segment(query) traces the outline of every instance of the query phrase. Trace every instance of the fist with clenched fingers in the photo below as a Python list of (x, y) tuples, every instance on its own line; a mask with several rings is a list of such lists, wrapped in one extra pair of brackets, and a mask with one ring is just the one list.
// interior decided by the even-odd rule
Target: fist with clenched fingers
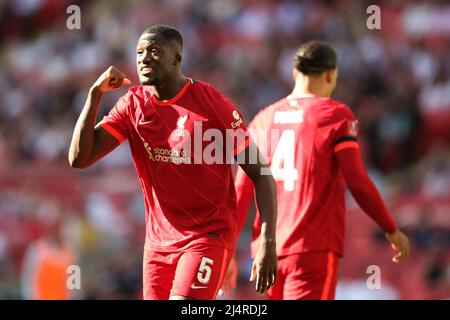
[(97, 80), (92, 87), (99, 89), (103, 93), (109, 91), (115, 90), (119, 88), (123, 85), (128, 85), (132, 82), (126, 77), (124, 73), (123, 73), (114, 66), (110, 66)]

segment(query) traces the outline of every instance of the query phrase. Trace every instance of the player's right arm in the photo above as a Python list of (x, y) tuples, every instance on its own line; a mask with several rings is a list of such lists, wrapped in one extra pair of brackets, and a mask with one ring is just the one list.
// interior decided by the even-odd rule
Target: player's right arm
[(93, 164), (118, 146), (119, 142), (111, 133), (99, 126), (95, 126), (98, 108), (100, 102), (102, 97), (105, 92), (118, 89), (120, 86), (130, 84), (130, 80), (121, 72), (116, 68), (111, 66), (101, 75), (90, 89), (86, 102), (75, 126), (69, 151), (68, 157), (71, 167), (76, 168), (85, 168)]

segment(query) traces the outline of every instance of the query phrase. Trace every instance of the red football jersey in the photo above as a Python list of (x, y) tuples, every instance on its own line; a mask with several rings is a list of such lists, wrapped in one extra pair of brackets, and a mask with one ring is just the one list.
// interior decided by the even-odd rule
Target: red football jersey
[[(345, 217), (345, 184), (334, 153), (347, 147), (355, 147), (358, 130), (357, 121), (351, 110), (345, 105), (330, 98), (311, 97), (293, 98), (289, 96), (260, 111), (248, 127), (253, 139), (270, 164), (272, 173), (277, 185), (278, 212), (277, 221), (277, 252), (279, 256), (308, 251), (332, 250), (341, 256), (343, 254)], [(243, 217), (253, 196), (252, 183), (240, 168), (236, 177), (239, 216)], [(252, 254), (255, 255), (260, 233), (260, 224), (259, 215), (257, 213), (253, 228)]]
[[(237, 215), (235, 190), (231, 165), (224, 160), (228, 156), (234, 156), (247, 147), (250, 139), (246, 135), (243, 140), (231, 135), (237, 131), (246, 132), (246, 128), (240, 113), (227, 97), (207, 83), (187, 78), (186, 84), (174, 98), (166, 101), (159, 100), (152, 94), (149, 86), (136, 86), (129, 89), (99, 124), (121, 142), (128, 139), (133, 159), (144, 195), (146, 211), (146, 246), (153, 251), (177, 251), (195, 243), (211, 243), (219, 247), (229, 248), (235, 237)], [(224, 145), (229, 135), (241, 144)], [(231, 152), (226, 153), (226, 146), (232, 145)], [(213, 161), (221, 158), (224, 161)]]

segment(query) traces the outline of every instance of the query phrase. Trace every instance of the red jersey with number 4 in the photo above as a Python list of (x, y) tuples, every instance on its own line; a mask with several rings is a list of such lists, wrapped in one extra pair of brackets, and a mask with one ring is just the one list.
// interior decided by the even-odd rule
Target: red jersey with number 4
[[(210, 243), (227, 249), (235, 238), (237, 215), (235, 190), (231, 166), (224, 161), (211, 161), (211, 157), (222, 151), (225, 158), (225, 143), (221, 144), (216, 141), (213, 147), (211, 137), (205, 139), (204, 132), (215, 132), (214, 138), (226, 140), (226, 136), (240, 129), (245, 132), (246, 128), (241, 115), (235, 106), (224, 95), (207, 83), (187, 79), (186, 84), (174, 98), (166, 101), (159, 100), (152, 94), (149, 86), (137, 86), (130, 88), (126, 94), (121, 97), (109, 113), (99, 124), (121, 142), (128, 139), (133, 159), (144, 195), (146, 211), (146, 247), (154, 251), (177, 251), (196, 243)], [(248, 137), (232, 147), (230, 156), (234, 156), (249, 145)], [(222, 146), (223, 150), (219, 150), (218, 146)]]
[[(358, 128), (356, 119), (351, 110), (345, 105), (329, 98), (312, 97), (294, 98), (289, 96), (260, 111), (248, 127), (253, 138), (261, 151), (270, 163), (271, 170), (277, 186), (278, 213), (277, 220), (277, 252), (280, 256), (309, 251), (320, 251), (331, 250), (343, 256), (345, 213), (345, 182), (341, 175), (335, 155), (335, 151), (355, 146)], [(238, 204), (242, 202), (247, 204), (251, 201), (241, 197), (253, 197), (252, 184), (248, 177), (241, 171), (236, 175), (236, 187), (238, 195)], [(252, 254), (256, 252), (260, 231), (259, 213), (255, 218), (252, 246)], [(247, 210), (248, 206), (238, 205), (240, 211)], [(246, 212), (239, 212), (239, 215), (246, 215)]]

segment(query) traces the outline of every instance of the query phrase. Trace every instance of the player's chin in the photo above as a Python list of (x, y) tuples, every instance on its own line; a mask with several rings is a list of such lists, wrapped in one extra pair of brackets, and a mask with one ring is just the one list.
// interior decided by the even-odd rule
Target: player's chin
[(150, 77), (143, 75), (139, 75), (139, 79), (141, 84), (144, 85), (157, 85), (158, 81), (157, 81), (156, 77)]

